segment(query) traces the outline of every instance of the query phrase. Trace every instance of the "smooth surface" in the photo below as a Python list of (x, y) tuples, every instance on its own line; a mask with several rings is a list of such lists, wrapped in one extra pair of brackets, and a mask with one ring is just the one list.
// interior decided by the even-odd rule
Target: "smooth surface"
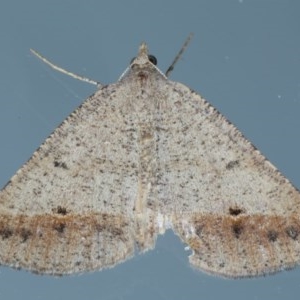
[[(62, 120), (89, 95), (93, 93), (94, 88), (56, 73), (39, 63), (29, 52), (29, 48), (34, 48), (63, 67), (105, 83), (115, 82), (136, 53), (137, 46), (144, 40), (149, 44), (150, 51), (158, 58), (159, 67), (163, 70), (167, 69), (190, 30), (196, 36), (171, 75), (172, 80), (179, 81), (195, 89), (237, 126), (296, 186), (300, 187), (299, 174), (300, 83), (299, 78), (299, 4), (295, 1), (195, 1), (165, 3), (133, 1), (126, 2), (116, 1), (105, 4), (94, 1), (83, 2), (69, 1), (62, 2), (16, 1), (1, 4), (1, 92), (0, 129), (1, 143), (0, 172), (1, 186), (6, 182)], [(260, 299), (265, 297), (295, 299), (299, 293), (299, 269), (264, 278), (234, 281), (212, 277), (191, 269), (187, 262), (187, 253), (176, 237), (170, 233), (158, 240), (156, 249), (123, 264), (114, 269), (96, 273), (64, 278), (41, 277), (25, 272), (1, 268), (0, 281), (1, 298), (16, 299), (23, 297), (34, 299), (80, 299), (84, 296), (94, 299), (101, 297), (105, 299), (163, 299), (200, 298), (213, 299), (219, 297), (235, 299)]]

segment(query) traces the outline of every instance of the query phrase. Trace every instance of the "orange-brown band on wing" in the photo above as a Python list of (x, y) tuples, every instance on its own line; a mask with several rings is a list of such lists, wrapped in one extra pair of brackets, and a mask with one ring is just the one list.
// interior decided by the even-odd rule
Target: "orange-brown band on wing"
[(134, 251), (134, 237), (133, 237), (131, 220), (127, 219), (121, 215), (93, 214), (85, 215), (61, 214), (54, 215), (50, 214), (30, 216), (20, 215), (21, 216), (0, 215), (0, 260), (2, 264), (18, 268), (24, 268), (38, 273), (60, 275), (99, 269), (106, 267), (111, 267), (133, 255)]
[(211, 215), (192, 214), (175, 218), (174, 229), (184, 242), (194, 251), (190, 258), (191, 264), (207, 272), (227, 277), (249, 277), (262, 275), (279, 271), (286, 268), (291, 268), (300, 262), (300, 218), (296, 215), (291, 215), (288, 217), (264, 215), (247, 215), (229, 216)]

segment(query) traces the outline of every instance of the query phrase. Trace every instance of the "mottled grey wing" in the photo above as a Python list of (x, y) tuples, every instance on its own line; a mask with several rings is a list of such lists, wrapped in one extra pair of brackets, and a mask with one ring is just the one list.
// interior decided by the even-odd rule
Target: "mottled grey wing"
[[(38, 273), (57, 274), (65, 274), (99, 269), (111, 266), (132, 256), (136, 245), (143, 249), (148, 229), (144, 232), (141, 226), (137, 230), (141, 236), (140, 241), (136, 236), (136, 218), (134, 214), (139, 187), (137, 181), (139, 153), (138, 146), (134, 141), (135, 137), (134, 129), (137, 125), (135, 121), (130, 123), (132, 108), (129, 104), (127, 85), (118, 83), (103, 88), (87, 100), (57, 128), (54, 132), (41, 146), (32, 157), (12, 178), (0, 194), (0, 263), (18, 268), (25, 268)], [(152, 235), (146, 247), (152, 247), (155, 235), (152, 229)]]
[(158, 233), (162, 233), (168, 228), (172, 228), (193, 251), (190, 261), (196, 267), (211, 273), (232, 277), (255, 276), (277, 271), (299, 263), (300, 249), (299, 192), (242, 135), (238, 130), (198, 95), (183, 85), (168, 81), (148, 60), (146, 45), (142, 45), (138, 56), (121, 82), (102, 88), (71, 115), (37, 151), (24, 167), (20, 169), (0, 194), (0, 260), (2, 264), (26, 268), (39, 273), (62, 274), (99, 269), (113, 265), (133, 255), (134, 249), (145, 250), (152, 248)]
[(172, 93), (164, 110), (164, 115), (159, 125), (160, 167), (161, 211), (170, 218), (174, 230), (193, 251), (190, 260), (193, 266), (211, 273), (232, 277), (255, 276), (278, 271), (283, 268), (293, 267), (300, 261), (300, 194), (258, 150), (246, 140), (238, 130), (200, 96), (181, 84), (169, 82)]

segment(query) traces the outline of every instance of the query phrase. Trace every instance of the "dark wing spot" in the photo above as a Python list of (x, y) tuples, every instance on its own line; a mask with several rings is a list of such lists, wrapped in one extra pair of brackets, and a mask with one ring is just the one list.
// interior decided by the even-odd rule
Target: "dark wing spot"
[(67, 169), (67, 166), (65, 162), (55, 161), (54, 162), (54, 167), (59, 167), (60, 168)]
[(277, 232), (274, 230), (269, 230), (267, 234), (268, 240), (271, 242), (275, 242), (277, 240), (278, 236), (278, 232)]
[(65, 207), (59, 206), (57, 208), (57, 214), (66, 215), (67, 213), (67, 209)]
[(203, 226), (201, 225), (197, 225), (195, 228), (195, 232), (198, 237), (201, 237), (202, 229), (203, 231)]
[(244, 210), (238, 207), (230, 207), (229, 210), (229, 214), (232, 216), (236, 216), (240, 215), (240, 214), (245, 212)]
[(7, 227), (3, 228), (1, 228), (0, 231), (0, 235), (4, 241), (5, 238), (6, 239), (10, 238), (13, 234), (13, 230), (11, 228)]
[(63, 206), (59, 206), (57, 207), (52, 209), (52, 212), (55, 214), (59, 214), (64, 216), (68, 214), (69, 211), (64, 207)]
[(112, 235), (112, 236), (116, 237), (117, 236), (123, 236), (124, 233), (123, 232), (122, 228), (120, 228), (112, 226), (109, 230), (109, 231)]
[(234, 223), (232, 226), (232, 231), (235, 237), (236, 238), (238, 239), (242, 233), (244, 228), (243, 227), (239, 221), (238, 223)]
[(53, 226), (54, 230), (55, 230), (59, 233), (63, 233), (66, 227), (66, 224), (62, 222), (61, 222), (57, 224), (56, 224)]
[(20, 234), (20, 235), (22, 239), (22, 243), (26, 242), (28, 239), (32, 234), (33, 233), (29, 230), (25, 228), (22, 228)]
[(230, 162), (226, 164), (226, 169), (229, 170), (230, 170), (238, 166), (239, 166), (239, 161), (237, 160), (233, 160), (235, 161), (230, 161)]
[(299, 230), (294, 226), (292, 225), (288, 227), (287, 226), (286, 231), (287, 235), (294, 240), (296, 240), (299, 234)]

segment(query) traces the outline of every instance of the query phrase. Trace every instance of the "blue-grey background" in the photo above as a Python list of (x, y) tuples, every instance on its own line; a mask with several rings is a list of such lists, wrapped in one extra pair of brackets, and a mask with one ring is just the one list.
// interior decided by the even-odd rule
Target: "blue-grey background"
[[(0, 71), (1, 98), (0, 103), (0, 186), (2, 187), (43, 141), (86, 97), (95, 91), (94, 86), (80, 82), (51, 70), (30, 54), (29, 48), (34, 48), (61, 66), (105, 83), (115, 82), (136, 53), (141, 40), (148, 43), (152, 54), (157, 56), (161, 70), (166, 70), (189, 33), (195, 34), (189, 47), (171, 75), (171, 79), (182, 82), (196, 90), (222, 112), (230, 120), (299, 188), (300, 184), (300, 117), (300, 2), (284, 0), (214, 0), (176, 0), (171, 1), (119, 0), (102, 1), (90, 0), (48, 0), (2, 0), (0, 7), (0, 36), (1, 40)], [(164, 236), (160, 236), (155, 250), (136, 257), (112, 269), (78, 276), (56, 278), (0, 267), (0, 299), (208, 299), (299, 299), (300, 289), (300, 268), (264, 278), (236, 280), (228, 280), (208, 275), (192, 269), (188, 264), (187, 255), (184, 246), (171, 231)]]

